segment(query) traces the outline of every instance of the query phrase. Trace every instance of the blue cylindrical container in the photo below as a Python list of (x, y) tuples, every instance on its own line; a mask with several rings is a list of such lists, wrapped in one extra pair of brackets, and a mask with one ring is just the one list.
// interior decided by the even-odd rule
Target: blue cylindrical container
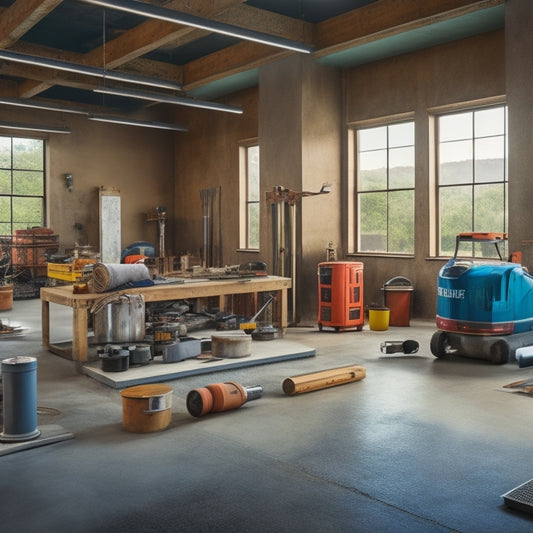
[(27, 356), (17, 356), (2, 361), (3, 415), (3, 431), (0, 435), (0, 441), (9, 442), (15, 442), (33, 439), (39, 436), (40, 432), (37, 428), (37, 359)]

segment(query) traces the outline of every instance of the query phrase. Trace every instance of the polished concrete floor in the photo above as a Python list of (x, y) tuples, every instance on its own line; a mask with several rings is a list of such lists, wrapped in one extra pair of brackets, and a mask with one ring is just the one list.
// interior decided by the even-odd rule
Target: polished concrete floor
[[(287, 337), (316, 348), (316, 357), (169, 381), (173, 391), (172, 419), (169, 428), (157, 433), (133, 434), (122, 429), (122, 406), (119, 392), (80, 373), (76, 364), (41, 349), (40, 300), (15, 301), (12, 311), (0, 312), (0, 318), (30, 327), (24, 338), (0, 340), (1, 358), (30, 354), (38, 359), (38, 425), (58, 424), (75, 438), (0, 457), (0, 529), (3, 533), (58, 532), (407, 532), (523, 532), (533, 530), (533, 516), (506, 508), (500, 495), (533, 478), (533, 396), (502, 390), (504, 384), (533, 377), (533, 367), (520, 369), (515, 362), (500, 366), (467, 359), (434, 359), (428, 345), (435, 326), (430, 322), (411, 322), (411, 326), (379, 332), (365, 328), (360, 332), (319, 332), (316, 327), (288, 328)], [(191, 389), (222, 381), (235, 381), (243, 385), (263, 385), (263, 397), (234, 410), (193, 419), (186, 410), (185, 397)], [(285, 377), (358, 363), (366, 368), (365, 380), (296, 396), (284, 395), (281, 385)], [(417, 339), (421, 348), (415, 356), (382, 356), (381, 341), (399, 341)], [(67, 339), (71, 333), (70, 310), (52, 305), (52, 337)]]

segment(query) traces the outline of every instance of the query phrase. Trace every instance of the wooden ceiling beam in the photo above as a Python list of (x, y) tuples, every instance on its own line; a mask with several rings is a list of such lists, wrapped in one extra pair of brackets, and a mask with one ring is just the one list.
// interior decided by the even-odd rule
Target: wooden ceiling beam
[(425, 26), (491, 7), (503, 4), (506, 0), (426, 0), (422, 3), (418, 0), (377, 0), (377, 1), (352, 11), (324, 21), (316, 25), (314, 40), (316, 48), (314, 56), (318, 58), (356, 46)]
[(239, 43), (237, 44), (190, 62), (183, 66), (183, 87), (185, 91), (191, 90), (225, 77), (247, 71), (295, 53), (287, 50), (277, 49), (273, 52), (272, 47), (257, 43)]
[(0, 17), (0, 48), (6, 48), (10, 46), (19, 39), (56, 7), (64, 0), (17, 0), (8, 8), (3, 11)]

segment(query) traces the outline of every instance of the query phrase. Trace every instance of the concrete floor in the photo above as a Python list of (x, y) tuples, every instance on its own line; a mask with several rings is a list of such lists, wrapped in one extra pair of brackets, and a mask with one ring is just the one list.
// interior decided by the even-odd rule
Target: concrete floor
[[(120, 393), (78, 372), (76, 364), (41, 349), (40, 300), (15, 301), (12, 311), (0, 312), (0, 319), (9, 319), (31, 327), (25, 338), (0, 341), (1, 358), (27, 354), (38, 358), (38, 425), (57, 424), (75, 435), (73, 439), (0, 457), (0, 529), (3, 533), (90, 532), (404, 532), (454, 531), (471, 532), (520, 532), (533, 530), (533, 516), (507, 509), (500, 495), (533, 478), (533, 397), (502, 390), (504, 384), (533, 377), (533, 369), (519, 369), (515, 362), (500, 366), (464, 359), (435, 359), (428, 350), (434, 323), (412, 321), (410, 327), (336, 333), (320, 332), (314, 327), (289, 329), (286, 337), (316, 348), (316, 357), (170, 381), (173, 391), (172, 419), (168, 429), (158, 433), (134, 434), (123, 431)], [(195, 419), (188, 414), (184, 400), (191, 389), (229, 380), (246, 385), (262, 384), (264, 396), (235, 410)], [(364, 365), (368, 375), (363, 381), (291, 397), (284, 395), (280, 386), (286, 377), (351, 364)], [(419, 340), (420, 350), (414, 357), (382, 356), (379, 346), (383, 340)], [(70, 337), (70, 310), (52, 305), (52, 340)]]

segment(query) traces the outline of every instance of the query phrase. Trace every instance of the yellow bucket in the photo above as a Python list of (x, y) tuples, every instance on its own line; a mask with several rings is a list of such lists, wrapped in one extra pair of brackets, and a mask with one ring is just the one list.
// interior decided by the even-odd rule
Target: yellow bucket
[(383, 331), (388, 330), (390, 317), (390, 309), (386, 307), (378, 307), (374, 308), (369, 308), (369, 326), (371, 330), (376, 331)]

